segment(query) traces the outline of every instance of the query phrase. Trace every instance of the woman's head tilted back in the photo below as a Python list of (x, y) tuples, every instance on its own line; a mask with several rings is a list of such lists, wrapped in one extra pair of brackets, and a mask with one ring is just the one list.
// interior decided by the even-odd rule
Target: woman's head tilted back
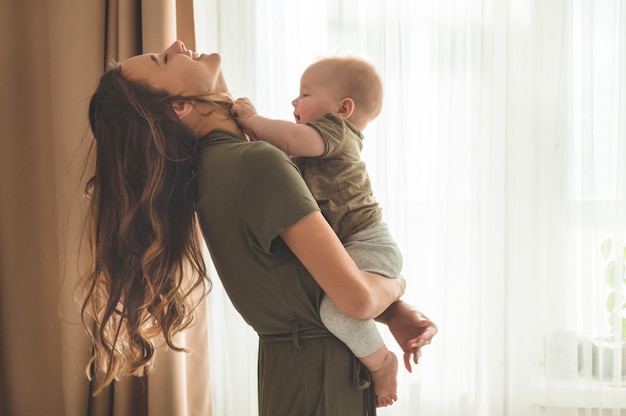
[[(179, 351), (173, 341), (174, 335), (191, 324), (191, 314), (198, 300), (194, 289), (204, 290), (210, 286), (202, 256), (202, 247), (197, 230), (194, 209), (194, 158), (203, 117), (209, 117), (228, 100), (228, 94), (219, 66), (211, 73), (214, 58), (207, 64), (199, 61), (200, 56), (187, 51), (179, 41), (163, 52), (135, 57), (107, 70), (102, 77), (89, 105), (89, 120), (94, 137), (95, 174), (87, 183), (87, 192), (90, 197), (89, 232), (93, 263), (84, 281), (83, 321), (95, 344), (89, 374), (96, 377), (96, 393), (118, 376), (144, 373), (153, 359), (156, 338), (161, 336), (169, 347)], [(212, 101), (210, 96), (227, 97)]]
[(172, 96), (215, 96), (221, 94), (228, 94), (228, 89), (221, 68), (221, 58), (219, 54), (199, 54), (187, 49), (182, 42), (176, 41), (168, 48), (158, 53), (143, 54), (130, 58), (123, 63), (124, 72), (130, 79), (143, 81), (154, 87), (166, 92)]

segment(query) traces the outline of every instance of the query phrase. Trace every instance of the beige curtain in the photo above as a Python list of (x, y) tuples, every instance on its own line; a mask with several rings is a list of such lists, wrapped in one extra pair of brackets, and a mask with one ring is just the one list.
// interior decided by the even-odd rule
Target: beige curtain
[(0, 0), (0, 125), (2, 129), (0, 135), (0, 414), (13, 416), (52, 415), (99, 415), (134, 416), (211, 415), (205, 310), (201, 308), (195, 327), (179, 336), (179, 343), (191, 349), (190, 354), (158, 353), (155, 369), (148, 377), (123, 379), (96, 398), (91, 397), (84, 369), (89, 353), (89, 346), (81, 326), (77, 306), (73, 299), (73, 290), (79, 275), (79, 244), (86, 204), (82, 197), (84, 185), (83, 168), (90, 137), (87, 121), (87, 104), (107, 57), (120, 60), (143, 51), (157, 51), (179, 37), (193, 48), (194, 38), (192, 0), (123, 0), (113, 1), (55, 0)]

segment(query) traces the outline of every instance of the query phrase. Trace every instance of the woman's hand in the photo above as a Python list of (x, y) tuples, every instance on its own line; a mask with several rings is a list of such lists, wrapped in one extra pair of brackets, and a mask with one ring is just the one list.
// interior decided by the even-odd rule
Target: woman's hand
[(430, 344), (432, 339), (438, 331), (436, 325), (424, 315), (413, 307), (402, 301), (398, 301), (394, 303), (377, 318), (377, 321), (387, 324), (391, 332), (404, 352), (404, 360), (405, 366), (410, 373), (412, 371), (411, 360), (417, 365), (421, 354), (421, 347)]

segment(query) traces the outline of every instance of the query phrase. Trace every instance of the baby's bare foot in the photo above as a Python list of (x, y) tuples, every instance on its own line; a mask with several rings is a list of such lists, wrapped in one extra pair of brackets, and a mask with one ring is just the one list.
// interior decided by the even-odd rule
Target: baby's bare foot
[(398, 362), (396, 356), (384, 346), (380, 349), (367, 357), (362, 357), (361, 360), (370, 371), (374, 388), (376, 396), (376, 407), (385, 407), (393, 404), (397, 399), (397, 380)]

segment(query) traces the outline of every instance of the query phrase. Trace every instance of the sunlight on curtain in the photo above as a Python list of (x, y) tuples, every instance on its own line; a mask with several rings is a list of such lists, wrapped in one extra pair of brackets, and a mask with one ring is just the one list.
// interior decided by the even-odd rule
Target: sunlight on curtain
[[(342, 0), (313, 2), (284, 0), (195, 1), (206, 8), (197, 8), (197, 26), (207, 27), (205, 38), (199, 35), (198, 46), (223, 53), (225, 72), (233, 94), (249, 96), (263, 115), (292, 119), (291, 100), (298, 94), (299, 76), (306, 66), (321, 56), (336, 53), (353, 53), (367, 57), (379, 68), (386, 89), (383, 113), (365, 131), (364, 156), (386, 219), (405, 255), (406, 299), (439, 324), (440, 332), (412, 375), (400, 369), (399, 401), (380, 415), (626, 415), (626, 355), (622, 357), (622, 309), (609, 313), (605, 306), (624, 304), (624, 239), (626, 235), (626, 6), (619, 0), (439, 0)], [(210, 300), (212, 307), (211, 350), (216, 414), (256, 414), (256, 335), (246, 327), (216, 286)], [(400, 356), (400, 352), (383, 326), (388, 345)], [(614, 337), (600, 341), (614, 327)]]

